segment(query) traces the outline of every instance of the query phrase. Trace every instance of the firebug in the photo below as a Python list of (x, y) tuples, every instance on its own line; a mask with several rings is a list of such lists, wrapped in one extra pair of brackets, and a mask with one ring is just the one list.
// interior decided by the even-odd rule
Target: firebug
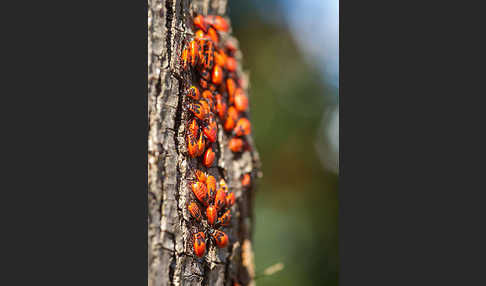
[(199, 232), (195, 234), (194, 235), (193, 239), (194, 241), (193, 245), (194, 251), (194, 252), (198, 257), (202, 257), (204, 255), (206, 248), (205, 240), (205, 236), (203, 232)]
[(208, 195), (208, 200), (212, 200), (215, 196), (216, 192), (216, 180), (214, 176), (208, 175), (206, 181), (206, 187)]
[(193, 22), (195, 26), (201, 29), (205, 32), (207, 31), (207, 25), (208, 25), (205, 19), (202, 15), (197, 15), (197, 16), (193, 18)]
[(251, 179), (250, 174), (247, 173), (243, 175), (241, 179), (241, 183), (243, 187), (248, 187), (250, 185), (251, 181)]
[(206, 69), (210, 69), (213, 67), (214, 61), (214, 49), (213, 42), (209, 40), (204, 39), (199, 41), (203, 41), (202, 54), (203, 54), (202, 58), (199, 59), (199, 62), (202, 67)]
[(198, 206), (195, 202), (192, 202), (188, 205), (188, 209), (191, 215), (198, 221), (200, 221), (202, 216), (201, 217), (201, 212)]
[(207, 189), (205, 184), (204, 184), (200, 182), (195, 182), (191, 184), (191, 186), (192, 190), (198, 200), (206, 206), (209, 205), (209, 198)]
[(215, 29), (211, 27), (209, 27), (208, 30), (207, 34), (209, 37), (214, 43), (214, 44), (218, 45), (219, 41), (219, 37)]
[(190, 103), (188, 106), (189, 111), (191, 111), (195, 116), (201, 120), (205, 121), (207, 117), (209, 114), (209, 110), (210, 112), (209, 106), (207, 102), (203, 100), (199, 100), (199, 102), (197, 103)]
[(229, 225), (231, 218), (231, 212), (229, 208), (219, 219), (218, 217), (218, 224), (225, 226)]
[(189, 155), (193, 158), (197, 157), (198, 155), (199, 150), (198, 150), (196, 138), (192, 133), (188, 133), (186, 138), (187, 142), (187, 147)]
[(230, 106), (228, 109), (227, 114), (227, 118), (224, 125), (224, 129), (227, 131), (231, 131), (234, 127), (238, 118), (238, 112), (234, 106)]
[(237, 67), (237, 63), (235, 59), (236, 58), (231, 57), (227, 57), (226, 59), (225, 66), (228, 71), (233, 72), (235, 71)]
[[(229, 116), (228, 116), (224, 124), (224, 128), (226, 131), (230, 131), (234, 128), (235, 124), (235, 122), (233, 118)], [(230, 109), (232, 107), (231, 105)]]
[(227, 109), (227, 105), (225, 99), (220, 95), (222, 94), (218, 93), (216, 95), (216, 106), (215, 108), (218, 115), (221, 120), (222, 120), (225, 118)]
[(225, 205), (226, 201), (226, 193), (224, 189), (220, 188), (219, 188), (217, 192), (216, 191), (215, 203), (214, 203), (217, 210), (219, 211)]
[(200, 132), (198, 141), (197, 142), (197, 157), (202, 155), (203, 154), (205, 149), (205, 145), (206, 143), (204, 137), (203, 139), (203, 134), (204, 133)]
[(235, 79), (229, 78), (226, 81), (226, 85), (228, 96), (228, 100), (230, 104), (233, 104), (235, 91), (236, 89), (236, 84), (234, 80)]
[(203, 157), (203, 163), (207, 168), (211, 167), (213, 163), (215, 158), (215, 154), (210, 146), (206, 151)]
[(241, 152), (243, 149), (244, 143), (242, 139), (238, 138), (231, 138), (229, 141), (229, 149), (233, 152)]
[(214, 230), (212, 233), (212, 235), (215, 241), (217, 246), (220, 248), (227, 246), (229, 240), (227, 234), (222, 231), (218, 230)]
[(223, 67), (226, 65), (226, 60), (227, 58), (224, 52), (222, 51), (216, 52), (215, 50), (214, 55), (214, 60), (215, 64), (220, 66)]
[(193, 138), (197, 138), (198, 133), (199, 129), (199, 126), (196, 120), (197, 119), (193, 119), (190, 124), (189, 127), (189, 132), (195, 137)]
[(222, 68), (218, 65), (216, 65), (213, 67), (212, 76), (212, 82), (215, 84), (221, 84), (223, 79), (223, 72)]
[(204, 133), (211, 143), (216, 141), (217, 133), (217, 124), (215, 118), (214, 120), (214, 115), (210, 115), (208, 119), (208, 122), (204, 125), (203, 130)]
[(238, 120), (234, 129), (234, 132), (236, 136), (241, 136), (250, 134), (251, 130), (251, 125), (250, 121), (246, 118), (243, 117)]
[(217, 211), (215, 207), (216, 206), (211, 205), (209, 206), (208, 206), (206, 210), (206, 214), (207, 220), (210, 225), (214, 225), (215, 222), (217, 217)]
[(205, 173), (199, 170), (196, 170), (195, 172), (196, 178), (197, 176), (198, 181), (204, 184), (206, 184), (207, 177)]
[(191, 86), (186, 92), (186, 96), (188, 96), (193, 99), (195, 100), (199, 100), (200, 96), (199, 89), (195, 86)]
[(243, 112), (248, 108), (248, 99), (247, 97), (241, 88), (238, 88), (235, 92), (234, 101), (234, 105), (238, 111)]
[(195, 66), (198, 61), (198, 53), (199, 53), (197, 41), (193, 40), (189, 43), (189, 61), (193, 67), (194, 66)]
[(226, 32), (229, 30), (229, 25), (228, 23), (223, 17), (219, 16), (211, 15), (209, 15), (204, 18), (205, 22), (206, 23), (214, 27), (216, 30)]

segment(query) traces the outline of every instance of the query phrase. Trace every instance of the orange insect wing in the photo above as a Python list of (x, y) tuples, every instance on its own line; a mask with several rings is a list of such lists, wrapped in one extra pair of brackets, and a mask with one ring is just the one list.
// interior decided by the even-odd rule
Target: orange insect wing
[(205, 237), (203, 232), (199, 232), (199, 233), (194, 234), (194, 243), (193, 245), (195, 254), (199, 257), (201, 257), (204, 255), (206, 247), (205, 244)]
[(213, 234), (213, 238), (215, 239), (217, 246), (221, 248), (226, 246), (228, 243), (228, 236), (223, 231), (215, 230)]
[(191, 202), (188, 206), (188, 209), (192, 216), (198, 221), (200, 221), (201, 217), (201, 213), (199, 208), (195, 202)]
[(226, 226), (229, 225), (231, 218), (231, 212), (229, 209), (218, 219), (218, 223), (222, 225), (222, 226)]
[(242, 112), (246, 111), (246, 110), (248, 106), (248, 99), (242, 89), (237, 89), (237, 92), (235, 93), (234, 100), (234, 104), (237, 110)]
[(212, 78), (212, 82), (215, 84), (221, 84), (223, 79), (223, 71), (221, 67), (222, 66), (216, 65), (213, 67)]
[(217, 215), (217, 211), (215, 207), (211, 205), (207, 207), (206, 212), (206, 216), (209, 224), (212, 225), (215, 223)]
[(236, 87), (236, 83), (235, 82), (232, 78), (228, 78), (226, 81), (226, 85), (228, 94), (228, 100), (230, 104), (233, 104), (235, 91)]
[(206, 186), (208, 195), (210, 200), (213, 199), (216, 193), (216, 180), (214, 176), (209, 175), (208, 177), (207, 175)]
[(214, 161), (215, 157), (215, 153), (213, 152), (211, 147), (206, 150), (203, 160), (203, 164), (207, 167), (211, 167)]
[(224, 189), (220, 188), (216, 193), (215, 202), (216, 209), (219, 211), (225, 204), (226, 200), (226, 193)]
[(233, 152), (241, 152), (243, 148), (243, 140), (239, 138), (231, 138), (228, 144), (229, 144), (229, 149)]
[(237, 136), (241, 136), (250, 134), (251, 132), (251, 125), (250, 121), (246, 118), (240, 118), (236, 124), (235, 129), (235, 133)]
[(209, 204), (209, 199), (207, 189), (205, 185), (203, 183), (199, 182), (193, 182), (191, 186), (193, 192), (198, 200), (206, 206)]

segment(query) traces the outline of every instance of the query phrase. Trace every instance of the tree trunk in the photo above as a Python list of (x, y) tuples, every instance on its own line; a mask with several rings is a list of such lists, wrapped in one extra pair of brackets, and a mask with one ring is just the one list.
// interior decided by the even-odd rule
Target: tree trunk
[[(185, 135), (187, 122), (190, 118), (185, 108), (186, 100), (183, 93), (188, 83), (181, 75), (181, 71), (179, 58), (184, 45), (192, 36), (192, 17), (195, 13), (206, 15), (210, 14), (225, 15), (227, 0), (200, 0), (191, 2), (187, 0), (148, 0), (148, 106), (149, 124), (148, 147), (148, 286), (169, 285), (232, 285), (236, 282), (242, 285), (254, 285), (254, 270), (252, 246), (253, 207), (254, 187), (244, 190), (240, 182), (240, 176), (245, 173), (252, 173), (252, 179), (261, 176), (259, 158), (250, 136), (246, 136), (250, 149), (240, 154), (234, 154), (227, 148), (229, 137), (218, 122), (217, 156), (213, 167), (205, 169), (198, 158), (194, 159), (187, 155)], [(228, 234), (230, 242), (226, 248), (220, 249), (210, 246), (202, 259), (193, 255), (192, 235), (196, 230), (186, 206), (193, 196), (188, 184), (194, 180), (194, 172), (195, 168), (205, 170), (217, 178), (224, 177), (236, 197), (236, 202), (232, 209), (231, 225), (223, 230)], [(240, 76), (245, 77), (243, 82), (247, 82), (247, 76), (240, 72)], [(235, 57), (241, 62), (241, 53)]]

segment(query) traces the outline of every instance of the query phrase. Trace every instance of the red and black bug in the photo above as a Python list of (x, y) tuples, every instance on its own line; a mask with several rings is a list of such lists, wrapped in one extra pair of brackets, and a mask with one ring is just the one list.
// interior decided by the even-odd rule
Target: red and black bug
[(238, 88), (235, 93), (234, 98), (234, 105), (237, 110), (241, 112), (243, 112), (247, 110), (248, 104), (248, 99), (242, 89)]
[(214, 161), (215, 157), (215, 153), (213, 151), (211, 147), (209, 147), (206, 151), (203, 157), (203, 163), (207, 168), (211, 167)]
[(219, 248), (223, 248), (223, 247), (227, 246), (227, 245), (229, 241), (227, 234), (222, 231), (218, 230), (214, 230), (212, 233), (212, 236), (216, 244)]
[(199, 170), (196, 170), (195, 172), (196, 178), (197, 176), (198, 181), (204, 184), (206, 184), (207, 177), (205, 173)]
[(251, 179), (250, 174), (247, 173), (243, 175), (241, 179), (241, 185), (244, 187), (248, 187), (250, 185), (251, 181)]
[(197, 142), (197, 157), (201, 156), (204, 152), (206, 144), (204, 137), (203, 139), (203, 134), (201, 131), (199, 134), (199, 138)]
[(199, 56), (199, 50), (198, 43), (194, 40), (192, 40), (189, 44), (189, 52), (188, 56), (190, 64), (194, 67), (197, 64)]
[(243, 149), (244, 143), (242, 139), (238, 138), (231, 138), (229, 141), (229, 149), (233, 152), (241, 152)]
[(214, 65), (212, 73), (212, 77), (211, 78), (213, 83), (218, 85), (222, 83), (223, 77), (223, 69), (218, 65)]
[(208, 121), (204, 126), (203, 129), (203, 131), (205, 135), (209, 140), (211, 142), (215, 142), (217, 138), (217, 124), (215, 118), (214, 120), (214, 116), (209, 116)]
[(203, 232), (197, 232), (199, 233), (195, 233), (193, 237), (194, 242), (193, 243), (194, 252), (198, 257), (202, 257), (204, 254), (206, 249), (205, 236)]
[(216, 106), (215, 108), (218, 115), (221, 120), (222, 120), (225, 118), (227, 110), (227, 105), (225, 100), (221, 94), (219, 93), (217, 93), (215, 97), (216, 97)]
[(229, 208), (219, 219), (218, 217), (218, 224), (220, 224), (222, 226), (228, 226), (230, 222), (231, 218), (231, 212)]
[(236, 88), (236, 84), (234, 80), (235, 79), (229, 78), (226, 81), (226, 85), (228, 96), (228, 100), (230, 104), (233, 104), (234, 100), (234, 96)]
[(191, 184), (191, 187), (193, 192), (196, 197), (204, 206), (208, 206), (209, 204), (209, 197), (206, 185), (198, 181)]
[(215, 109), (214, 102), (213, 97), (214, 99), (213, 93), (209, 90), (205, 90), (202, 95), (202, 96), (207, 103), (209, 107), (210, 111), (214, 111)]
[(195, 100), (199, 100), (200, 99), (200, 95), (199, 90), (196, 86), (191, 86), (186, 92), (186, 96), (188, 96), (193, 99)]
[(211, 200), (215, 197), (216, 193), (216, 180), (214, 176), (209, 175), (206, 179), (206, 187), (209, 198), (209, 200)]
[(235, 71), (237, 67), (237, 63), (235, 59), (236, 58), (231, 57), (227, 57), (225, 63), (225, 67), (228, 71), (233, 72)]
[(218, 211), (223, 207), (225, 206), (226, 200), (226, 193), (224, 189), (223, 188), (219, 188), (216, 193), (216, 194), (214, 202), (215, 206)]
[(221, 66), (221, 67), (225, 67), (226, 63), (226, 58), (227, 60), (226, 53), (225, 55), (224, 51), (218, 51), (220, 52), (215, 51), (214, 54), (214, 60), (215, 64)]
[(229, 30), (229, 24), (223, 17), (215, 15), (209, 15), (204, 18), (204, 22), (210, 25), (216, 29), (216, 30), (226, 32)]
[(234, 132), (236, 136), (241, 136), (250, 134), (251, 130), (251, 125), (250, 121), (246, 118), (243, 117), (238, 120), (234, 129)]
[(191, 215), (198, 221), (200, 221), (202, 217), (201, 212), (198, 206), (195, 202), (191, 202), (188, 206), (188, 209)]
[(235, 126), (236, 122), (238, 118), (238, 112), (234, 106), (230, 106), (227, 111), (227, 117), (224, 125), (224, 129), (227, 131), (231, 131)]
[(196, 120), (197, 119), (193, 119), (189, 125), (189, 129), (188, 127), (190, 133), (195, 137), (193, 138), (197, 138), (197, 136), (199, 132), (199, 126)]
[(198, 15), (193, 18), (193, 22), (195, 26), (201, 29), (205, 32), (207, 31), (208, 25), (206, 20), (204, 16), (200, 15)]
[(209, 205), (206, 210), (206, 214), (207, 220), (210, 225), (214, 225), (215, 221), (216, 223), (217, 214), (217, 210), (214, 205)]
[(188, 152), (191, 157), (194, 158), (198, 156), (198, 152), (199, 152), (196, 138), (192, 133), (188, 133), (186, 137), (187, 145)]
[(209, 115), (210, 111), (210, 108), (208, 103), (204, 100), (199, 100), (198, 103), (189, 103), (188, 106), (189, 111), (190, 111), (199, 119), (203, 121), (206, 120)]
[(209, 27), (208, 30), (207, 34), (211, 40), (212, 40), (214, 44), (218, 45), (219, 41), (219, 37), (215, 29), (211, 27)]

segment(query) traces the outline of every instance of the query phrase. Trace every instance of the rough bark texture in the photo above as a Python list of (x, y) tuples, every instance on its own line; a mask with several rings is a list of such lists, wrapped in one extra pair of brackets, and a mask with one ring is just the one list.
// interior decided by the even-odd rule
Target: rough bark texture
[[(230, 239), (230, 245), (225, 249), (216, 249), (211, 245), (203, 258), (198, 258), (193, 255), (191, 235), (195, 230), (186, 207), (192, 195), (189, 186), (190, 181), (194, 179), (193, 169), (202, 167), (199, 159), (193, 159), (188, 156), (184, 136), (188, 114), (185, 109), (186, 100), (182, 93), (187, 84), (181, 75), (179, 57), (186, 40), (192, 37), (191, 22), (193, 13), (225, 15), (227, 0), (190, 1), (186, 0), (148, 0), (148, 108), (149, 112), (148, 163), (148, 282), (148, 286), (169, 285), (233, 285), (233, 281), (245, 285), (254, 285), (254, 271), (251, 239), (252, 230), (254, 186), (247, 190), (242, 189), (239, 179), (241, 174), (251, 172), (253, 178), (260, 177), (258, 155), (254, 147), (252, 139), (248, 138), (251, 149), (240, 154), (233, 154), (227, 147), (228, 137), (220, 127), (218, 131), (218, 140), (217, 163), (207, 171), (217, 178), (224, 176), (231, 190), (235, 193), (237, 200), (232, 209), (233, 216), (231, 226), (224, 229)], [(241, 54), (237, 56), (241, 61)]]

